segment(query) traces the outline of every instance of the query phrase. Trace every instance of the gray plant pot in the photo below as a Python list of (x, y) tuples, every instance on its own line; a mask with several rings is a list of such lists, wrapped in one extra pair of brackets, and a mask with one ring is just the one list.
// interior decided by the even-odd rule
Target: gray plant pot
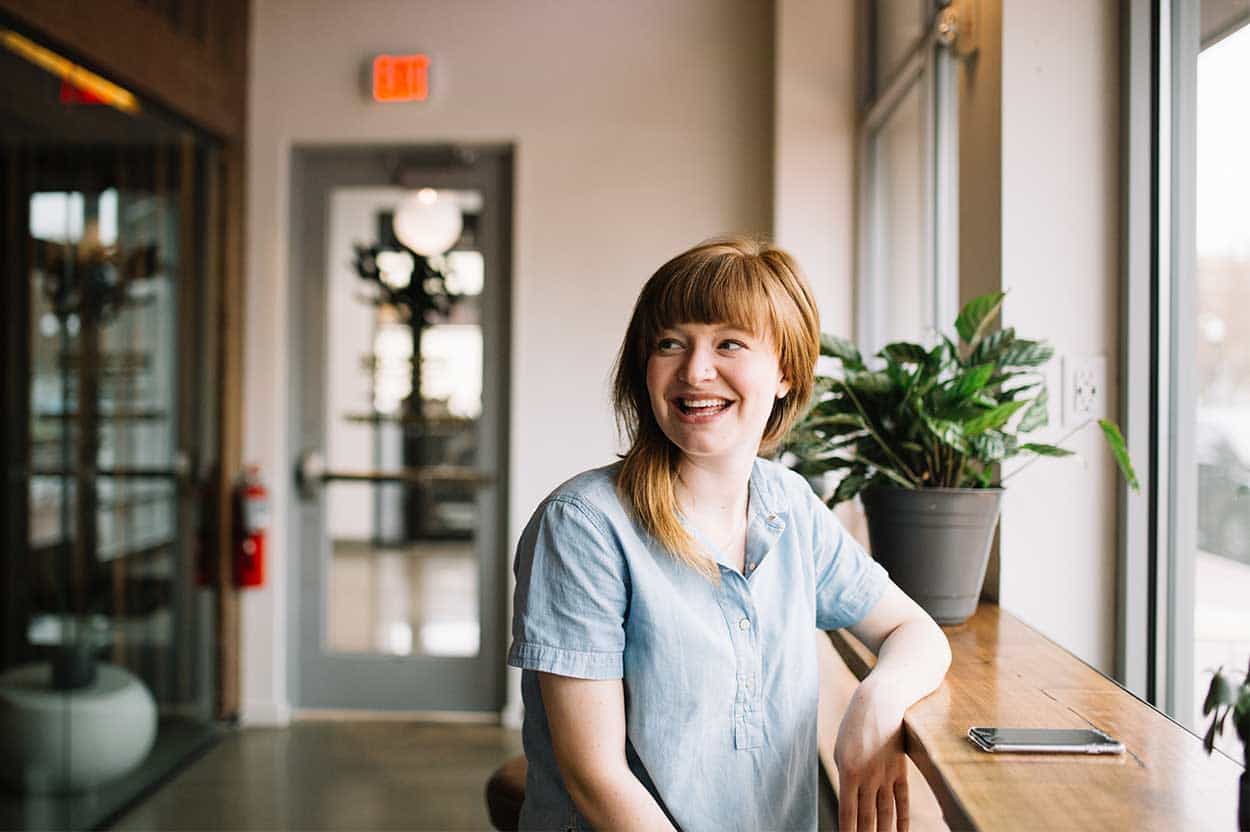
[(940, 624), (961, 624), (975, 612), (984, 579), (990, 547), (998, 518), (1003, 490), (998, 488), (978, 489), (930, 488), (912, 490), (897, 488), (872, 488), (862, 493), (873, 557), (886, 568), (894, 582)]

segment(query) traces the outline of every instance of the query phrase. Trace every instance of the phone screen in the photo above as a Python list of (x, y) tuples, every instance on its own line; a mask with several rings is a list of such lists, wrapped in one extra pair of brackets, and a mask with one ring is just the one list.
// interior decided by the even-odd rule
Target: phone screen
[(978, 730), (988, 743), (999, 745), (1088, 745), (1108, 742), (1110, 738), (1101, 732), (1088, 729), (1027, 729), (1005, 728), (983, 728)]
[(1118, 753), (1124, 750), (1122, 744), (1103, 732), (1093, 729), (1042, 729), (974, 727), (968, 731), (969, 739), (985, 751), (1065, 751), (1089, 753)]

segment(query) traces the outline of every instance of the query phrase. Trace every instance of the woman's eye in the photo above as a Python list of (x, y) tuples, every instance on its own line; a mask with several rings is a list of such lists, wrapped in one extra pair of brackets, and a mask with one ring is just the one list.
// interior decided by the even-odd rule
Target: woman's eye
[(730, 351), (735, 351), (745, 349), (745, 344), (740, 341), (734, 340), (726, 340), (721, 343), (721, 348)]
[(661, 338), (657, 344), (657, 350), (662, 351), (669, 351), (680, 348), (680, 342), (673, 338)]

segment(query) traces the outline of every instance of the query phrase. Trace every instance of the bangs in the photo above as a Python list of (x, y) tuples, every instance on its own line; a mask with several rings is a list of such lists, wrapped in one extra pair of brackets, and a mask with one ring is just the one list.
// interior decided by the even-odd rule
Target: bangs
[(749, 332), (757, 338), (767, 337), (772, 339), (775, 345), (780, 328), (775, 316), (776, 304), (770, 289), (770, 273), (752, 258), (743, 257), (741, 252), (728, 247), (722, 252), (708, 252), (714, 256), (698, 259), (663, 283), (643, 307), (647, 312), (645, 319), (646, 341), (651, 342), (665, 329), (684, 323), (723, 324)]

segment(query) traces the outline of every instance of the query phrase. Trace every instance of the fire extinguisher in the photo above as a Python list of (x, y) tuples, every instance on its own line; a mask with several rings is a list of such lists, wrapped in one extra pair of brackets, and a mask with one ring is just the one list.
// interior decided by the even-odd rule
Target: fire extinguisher
[(238, 487), (240, 530), (235, 559), (235, 579), (237, 587), (254, 587), (263, 585), (267, 528), (269, 523), (269, 497), (267, 489), (261, 480), (259, 466), (250, 465), (245, 468), (243, 477)]

